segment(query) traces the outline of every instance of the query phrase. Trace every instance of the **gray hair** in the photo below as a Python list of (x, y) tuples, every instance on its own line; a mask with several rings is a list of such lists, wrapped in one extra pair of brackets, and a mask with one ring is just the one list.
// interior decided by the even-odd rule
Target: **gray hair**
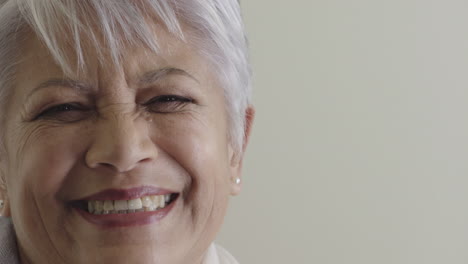
[[(56, 62), (66, 74), (72, 74), (70, 60), (66, 55), (64, 43), (71, 44), (75, 51), (78, 69), (85, 69), (83, 42), (84, 36), (95, 47), (105, 47), (115, 66), (119, 66), (126, 45), (143, 45), (157, 53), (159, 46), (146, 19), (150, 18), (161, 23), (167, 31), (182, 40), (191, 42), (203, 56), (209, 60), (224, 90), (227, 111), (230, 124), (228, 135), (235, 151), (241, 151), (244, 135), (246, 110), (251, 102), (251, 73), (248, 56), (247, 40), (245, 36), (239, 3), (237, 0), (80, 0), (0, 0), (0, 100), (7, 98), (12, 85), (19, 52), (16, 48), (26, 28), (30, 29), (43, 41)], [(190, 29), (191, 36), (187, 37), (181, 28), (182, 23)], [(96, 49), (100, 61), (105, 57), (100, 50)], [(98, 28), (97, 32), (85, 29)]]

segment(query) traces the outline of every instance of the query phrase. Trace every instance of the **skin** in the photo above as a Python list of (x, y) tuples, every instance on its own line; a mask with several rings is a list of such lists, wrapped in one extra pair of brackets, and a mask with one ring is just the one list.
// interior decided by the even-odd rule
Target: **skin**
[[(227, 137), (228, 125), (222, 90), (206, 61), (189, 46), (173, 38), (164, 31), (158, 31), (158, 39), (163, 45), (159, 54), (152, 54), (140, 49), (128, 50), (122, 68), (104, 67), (91, 56), (87, 59), (87, 72), (73, 79), (89, 86), (89, 90), (81, 91), (60, 84), (32, 91), (40, 84), (52, 78), (63, 78), (64, 74), (37, 39), (31, 36), (21, 47), (23, 56), (19, 65), (15, 89), (7, 106), (4, 136), (6, 144), (0, 163), (0, 172), (4, 182), (1, 195), (7, 202), (2, 214), (12, 218), (16, 231), (22, 263), (113, 263), (166, 263), (176, 264), (201, 263), (206, 250), (215, 237), (223, 221), (230, 196), (239, 193), (241, 186), (234, 181), (241, 173), (243, 151), (235, 154)], [(70, 202), (109, 188), (125, 189), (140, 186), (153, 186), (180, 192), (179, 200), (171, 213), (160, 221), (149, 225), (104, 229), (86, 221), (71, 208)], [(170, 73), (154, 82), (143, 85), (141, 81), (145, 73), (169, 67), (180, 69), (188, 74)], [(163, 95), (177, 95), (194, 101), (186, 103), (150, 102), (152, 98)], [(246, 143), (250, 132), (254, 111), (251, 106), (246, 113)], [(79, 107), (63, 108), (50, 107), (77, 102)]]

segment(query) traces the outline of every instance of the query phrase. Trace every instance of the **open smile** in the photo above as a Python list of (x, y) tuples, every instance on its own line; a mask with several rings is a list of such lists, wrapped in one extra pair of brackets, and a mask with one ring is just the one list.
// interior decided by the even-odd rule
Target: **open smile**
[(98, 200), (80, 201), (76, 202), (76, 207), (95, 215), (120, 214), (126, 214), (138, 212), (143, 212), (154, 211), (158, 210), (163, 209), (174, 201), (178, 197), (178, 193), (171, 193), (173, 194), (144, 196), (144, 197), (128, 200)]
[[(71, 206), (86, 220), (94, 224), (104, 227), (116, 227), (140, 225), (149, 224), (159, 220), (167, 215), (174, 206), (179, 194), (174, 192), (162, 194), (154, 194), (155, 191), (149, 191), (154, 193), (149, 195), (147, 187), (128, 190), (108, 190), (84, 199), (73, 201)], [(161, 192), (160, 190), (155, 192)]]

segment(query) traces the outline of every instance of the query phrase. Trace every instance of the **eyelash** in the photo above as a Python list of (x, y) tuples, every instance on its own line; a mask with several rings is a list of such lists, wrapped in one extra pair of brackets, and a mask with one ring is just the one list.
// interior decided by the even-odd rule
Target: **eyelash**
[(150, 106), (151, 104), (158, 103), (167, 103), (182, 104), (193, 103), (193, 99), (188, 98), (186, 97), (175, 95), (161, 95), (153, 98), (146, 103), (145, 102), (145, 106)]
[[(163, 95), (154, 97), (144, 104), (145, 107), (154, 112), (159, 113), (167, 113), (176, 112), (186, 105), (194, 102), (194, 100), (190, 98), (174, 95)], [(68, 112), (79, 111), (86, 111), (89, 109), (78, 103), (66, 103), (53, 106), (41, 112), (34, 120), (50, 116), (57, 115)], [(168, 107), (172, 107), (168, 110), (160, 110), (155, 111), (151, 109), (151, 106), (155, 104), (160, 105), (160, 104), (169, 105)]]
[(40, 113), (35, 119), (37, 119), (41, 117), (48, 116), (56, 114), (74, 111), (83, 111), (87, 110), (85, 107), (77, 103), (66, 103), (64, 104), (56, 105), (49, 108), (48, 108)]

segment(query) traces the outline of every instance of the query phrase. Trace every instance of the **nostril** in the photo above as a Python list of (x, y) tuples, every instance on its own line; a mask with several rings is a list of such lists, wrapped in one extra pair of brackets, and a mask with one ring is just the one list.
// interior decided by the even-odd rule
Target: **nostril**
[(145, 158), (141, 160), (138, 162), (144, 163), (149, 162), (153, 159), (149, 158)]
[(111, 169), (114, 169), (115, 167), (115, 166), (109, 163), (99, 163), (96, 165), (104, 167)]
[(108, 169), (112, 171), (120, 173), (124, 173), (130, 171), (138, 165), (136, 164), (131, 164), (113, 163), (98, 163), (94, 168), (102, 167), (103, 168)]

